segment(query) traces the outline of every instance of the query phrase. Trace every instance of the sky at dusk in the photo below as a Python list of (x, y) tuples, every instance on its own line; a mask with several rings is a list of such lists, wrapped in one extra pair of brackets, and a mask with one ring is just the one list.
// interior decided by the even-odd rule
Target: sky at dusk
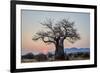
[(46, 19), (51, 19), (55, 22), (56, 22), (62, 19), (69, 19), (70, 21), (74, 21), (75, 23), (75, 28), (77, 28), (77, 30), (80, 35), (81, 39), (76, 41), (74, 44), (72, 44), (66, 41), (68, 40), (65, 40), (64, 43), (64, 48), (69, 48), (73, 47), (82, 48), (90, 48), (90, 14), (88, 13), (71, 12), (64, 12), (58, 11), (60, 12), (48, 11), (43, 11), (27, 10), (21, 10), (21, 27), (22, 25), (21, 30), (21, 42), (22, 46), (21, 44), (22, 54), (24, 54), (29, 52), (38, 53), (46, 53), (50, 51), (54, 51), (55, 49), (55, 48), (54, 44), (47, 45), (47, 44), (40, 40), (36, 41), (34, 41), (32, 40), (32, 36), (34, 36), (36, 32), (40, 31), (41, 30), (45, 30), (45, 28), (39, 23), (46, 21)]

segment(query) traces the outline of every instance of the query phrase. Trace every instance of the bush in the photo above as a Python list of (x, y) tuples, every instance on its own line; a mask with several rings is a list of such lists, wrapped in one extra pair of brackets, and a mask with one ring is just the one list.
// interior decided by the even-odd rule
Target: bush
[(48, 59), (46, 55), (41, 53), (42, 54), (35, 55), (35, 59), (38, 61), (47, 61)]
[(34, 57), (33, 53), (29, 53), (27, 54), (22, 56), (22, 59), (33, 59)]

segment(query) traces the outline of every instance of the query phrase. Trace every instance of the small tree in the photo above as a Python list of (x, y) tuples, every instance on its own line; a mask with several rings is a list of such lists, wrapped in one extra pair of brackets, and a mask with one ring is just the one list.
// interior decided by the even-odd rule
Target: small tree
[(39, 40), (40, 39), (45, 43), (51, 44), (52, 42), (54, 44), (56, 49), (55, 52), (55, 59), (58, 60), (64, 60), (65, 59), (64, 52), (64, 41), (65, 39), (72, 43), (76, 42), (75, 41), (80, 39), (79, 33), (78, 35), (76, 28), (75, 30), (74, 25), (76, 23), (72, 22), (68, 21), (70, 20), (63, 19), (60, 21), (56, 23), (53, 23), (51, 19), (50, 19), (48, 20), (47, 21), (47, 22), (40, 23), (48, 29), (47, 31), (41, 31), (37, 32), (35, 36), (34, 35), (33, 40)]

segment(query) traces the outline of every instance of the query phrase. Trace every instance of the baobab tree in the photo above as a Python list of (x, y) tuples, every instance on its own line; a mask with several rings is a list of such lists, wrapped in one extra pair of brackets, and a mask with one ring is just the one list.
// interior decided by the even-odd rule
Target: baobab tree
[(57, 22), (58, 23), (52, 23), (54, 22), (50, 19), (49, 19), (45, 22), (41, 23), (42, 25), (48, 29), (49, 30), (41, 31), (37, 32), (36, 35), (34, 35), (32, 39), (35, 40), (39, 40), (39, 39), (43, 41), (45, 43), (51, 44), (52, 42), (55, 46), (55, 60), (64, 60), (65, 59), (64, 50), (64, 41), (65, 39), (72, 43), (76, 42), (75, 41), (80, 39), (80, 35), (79, 34), (74, 26), (75, 23), (70, 21), (67, 19), (63, 19)]

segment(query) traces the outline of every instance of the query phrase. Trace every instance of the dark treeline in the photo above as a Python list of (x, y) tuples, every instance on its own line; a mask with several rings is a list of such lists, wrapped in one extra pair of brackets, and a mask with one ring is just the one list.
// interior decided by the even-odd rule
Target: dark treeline
[[(50, 52), (49, 52), (46, 54), (41, 53), (37, 54), (29, 53), (25, 55), (23, 55), (21, 56), (21, 60), (22, 64), (24, 62), (37, 62), (50, 61), (57, 61), (55, 58), (55, 54), (54, 54)], [(64, 54), (65, 60), (85, 60), (90, 58), (90, 52), (77, 52), (75, 53), (66, 53)]]

